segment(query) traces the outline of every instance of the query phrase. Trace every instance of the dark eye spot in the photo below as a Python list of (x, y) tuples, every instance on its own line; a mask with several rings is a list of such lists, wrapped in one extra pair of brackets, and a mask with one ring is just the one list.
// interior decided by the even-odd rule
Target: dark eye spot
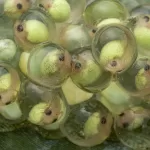
[(54, 119), (52, 123), (55, 123), (57, 120), (58, 119)]
[(0, 94), (0, 99), (2, 99), (2, 96)]
[(23, 30), (23, 26), (22, 25), (18, 25), (17, 27), (17, 31), (22, 32)]
[(42, 4), (39, 4), (39, 7), (45, 8), (44, 7)]
[(113, 67), (117, 66), (117, 62), (116, 61), (112, 61), (111, 64), (112, 68)]
[(7, 102), (4, 104), (8, 105), (12, 102)]
[(119, 115), (120, 117), (125, 115), (126, 114), (122, 113)]
[(148, 16), (144, 16), (144, 18), (145, 22), (149, 22), (150, 18)]
[(126, 128), (130, 125), (128, 123), (123, 123), (123, 128)]
[(107, 122), (105, 117), (102, 117), (101, 119), (101, 123), (103, 124), (107, 124), (105, 123)]
[(81, 67), (81, 63), (76, 63), (75, 65), (75, 69), (80, 69)]
[(148, 65), (145, 65), (144, 70), (146, 71), (150, 70), (150, 65), (146, 64)]
[(46, 116), (47, 114), (49, 117), (52, 113), (52, 111), (48, 109), (45, 111)]
[(95, 33), (96, 33), (96, 29), (93, 29), (92, 32)]
[(18, 9), (22, 9), (22, 4), (18, 3), (17, 6)]
[(65, 59), (64, 55), (60, 55), (62, 56), (59, 56), (59, 60), (62, 61), (66, 60)]

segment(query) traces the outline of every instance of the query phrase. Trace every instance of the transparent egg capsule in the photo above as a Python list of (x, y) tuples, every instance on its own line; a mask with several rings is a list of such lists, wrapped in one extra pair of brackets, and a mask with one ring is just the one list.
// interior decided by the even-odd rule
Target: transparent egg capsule
[(136, 18), (136, 20), (134, 25), (132, 29), (138, 46), (138, 51), (140, 55), (141, 53), (141, 55), (149, 57), (150, 55), (150, 42), (149, 44), (150, 36), (150, 14), (146, 14), (142, 15), (143, 14), (136, 16), (135, 20)]
[(32, 5), (32, 0), (1, 0), (0, 5), (0, 13), (7, 15), (9, 17), (14, 20), (18, 19), (21, 15), (27, 11), (28, 11), (28, 10)]
[(61, 85), (68, 77), (71, 71), (71, 58), (70, 54), (59, 46), (55, 44), (49, 43), (43, 43), (34, 48), (30, 54), (28, 62), (28, 75), (31, 80), (36, 83), (45, 87), (53, 89), (61, 86)]
[(102, 20), (104, 19), (111, 18), (117, 18), (123, 20), (125, 20), (128, 16), (128, 11), (119, 1), (115, 0), (106, 0), (108, 1), (102, 0), (97, 0), (93, 1), (87, 5), (83, 14), (84, 21), (90, 26), (94, 26)]
[(102, 143), (108, 138), (111, 132), (111, 128), (113, 123), (113, 119), (112, 116), (104, 106), (98, 101), (97, 101), (95, 97), (93, 97), (93, 98), (85, 102), (72, 106), (70, 111), (69, 116), (64, 124), (61, 125), (61, 130), (64, 135), (68, 138), (68, 140), (75, 144), (79, 146), (88, 147), (94, 146)]
[(79, 25), (75, 25), (71, 24), (70, 25), (66, 25), (62, 30), (59, 37), (59, 44), (67, 50), (72, 53), (76, 53), (77, 49), (81, 49), (87, 46), (90, 46), (91, 44), (92, 39), (91, 38), (89, 34), (88, 30), (83, 24)]
[(44, 42), (51, 41), (55, 40), (55, 24), (52, 18), (45, 12), (37, 8), (35, 9), (31, 9), (29, 10), (25, 13), (16, 21), (14, 25), (14, 29), (15, 39), (18, 45), (25, 51), (29, 51), (38, 44)]
[(73, 82), (80, 88), (88, 92), (94, 93), (99, 91), (105, 88), (109, 85), (111, 78), (111, 74), (108, 72), (107, 72), (97, 64), (92, 55), (91, 50), (92, 49), (85, 48), (84, 50), (77, 54), (74, 54), (72, 57), (72, 64), (71, 62), (72, 68), (72, 72), (70, 76)]
[(22, 112), (20, 106), (19, 91), (20, 93), (20, 85), (21, 83), (20, 78), (16, 70), (9, 65), (5, 63), (0, 63), (0, 113), (1, 117), (0, 118), (0, 122), (4, 122), (10, 124), (14, 124), (20, 122), (21, 122), (22, 114)]
[[(33, 93), (30, 91), (28, 91), (29, 95), (28, 94), (28, 98), (30, 94), (30, 100), (24, 100), (22, 107), (24, 111), (25, 112), (23, 113), (28, 115), (28, 121), (33, 124), (44, 130), (45, 129), (44, 133), (47, 130), (58, 130), (61, 123), (63, 123), (66, 119), (68, 115), (68, 106), (66, 102), (65, 98), (61, 90), (50, 91), (46, 89), (45, 90), (41, 87), (36, 86), (31, 83), (28, 83), (28, 86), (31, 86), (28, 90), (31, 88), (34, 90)], [(37, 94), (35, 97), (34, 94)], [(36, 101), (35, 99), (36, 97)], [(40, 132), (40, 129), (39, 130)]]
[(71, 12), (71, 8), (68, 2), (66, 1), (68, 0), (37, 0), (37, 4), (40, 8), (44, 9), (51, 15), (55, 22), (63, 22), (68, 20), (70, 16)]
[(130, 15), (133, 16), (144, 15), (148, 15), (149, 14), (150, 16), (150, 5), (146, 4), (148, 5), (141, 5), (131, 10)]
[(122, 143), (128, 147), (135, 149), (146, 150), (150, 148), (150, 142), (149, 144), (150, 136), (150, 113), (149, 109), (145, 109), (142, 107), (134, 107), (132, 108), (127, 110), (123, 112), (119, 115), (115, 117), (114, 128), (117, 136)]
[(135, 61), (137, 57), (137, 51), (136, 42), (133, 34), (129, 29), (128, 27), (122, 24), (118, 23), (113, 23), (108, 25), (100, 27), (97, 31), (94, 38), (93, 37), (92, 46), (92, 52), (94, 57), (101, 67), (110, 72), (114, 74), (118, 73), (122, 73), (130, 67)]
[(118, 76), (118, 85), (119, 85), (125, 89), (127, 91), (133, 96), (140, 97), (145, 96), (149, 94), (150, 94), (150, 79), (149, 75), (150, 65), (150, 60), (146, 58), (139, 58), (135, 63), (134, 65), (130, 67), (127, 71), (122, 74)]

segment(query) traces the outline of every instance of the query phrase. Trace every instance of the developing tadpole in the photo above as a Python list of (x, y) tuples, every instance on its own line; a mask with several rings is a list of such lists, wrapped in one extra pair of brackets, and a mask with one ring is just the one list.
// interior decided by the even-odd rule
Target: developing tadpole
[(4, 0), (4, 14), (5, 14), (13, 19), (17, 19), (30, 8), (32, 4), (31, 0)]

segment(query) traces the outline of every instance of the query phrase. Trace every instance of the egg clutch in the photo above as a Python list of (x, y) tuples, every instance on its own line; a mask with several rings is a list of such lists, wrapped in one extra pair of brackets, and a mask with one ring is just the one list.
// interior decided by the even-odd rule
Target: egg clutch
[(119, 140), (128, 147), (135, 149), (146, 150), (150, 148), (150, 44), (150, 3), (146, 8), (142, 5), (130, 11), (123, 3), (118, 0), (3, 0), (0, 4), (0, 20), (2, 20), (0, 26), (0, 132), (7, 132), (16, 130), (20, 128), (26, 127), (34, 129), (45, 138), (50, 139), (55, 139), (66, 138), (73, 143), (82, 147), (90, 147), (98, 145), (109, 139), (110, 141), (115, 134), (115, 140)]

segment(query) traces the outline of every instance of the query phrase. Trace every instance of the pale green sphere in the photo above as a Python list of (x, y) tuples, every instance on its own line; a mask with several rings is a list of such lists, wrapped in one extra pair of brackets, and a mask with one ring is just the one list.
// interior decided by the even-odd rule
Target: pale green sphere
[(56, 22), (63, 22), (67, 20), (68, 19), (69, 19), (71, 11), (71, 10), (70, 6), (66, 0), (54, 0), (52, 4), (52, 7), (49, 8), (48, 11), (52, 17)]
[(1, 40), (0, 41), (0, 60), (7, 61), (9, 61), (13, 59), (16, 53), (17, 49), (16, 44), (14, 43), (15, 42), (9, 39), (3, 39)]
[(108, 43), (105, 45), (104, 46), (102, 49), (99, 57), (100, 63), (101, 64), (104, 66), (106, 66), (108, 63), (117, 58), (121, 58), (123, 56), (124, 52), (124, 48), (121, 42), (122, 41), (117, 40), (119, 41), (115, 40), (117, 41), (112, 41)]
[(33, 43), (40, 43), (45, 42), (49, 40), (49, 33), (48, 29), (45, 24), (37, 20), (29, 20), (25, 22), (25, 30), (27, 33), (27, 40)]

